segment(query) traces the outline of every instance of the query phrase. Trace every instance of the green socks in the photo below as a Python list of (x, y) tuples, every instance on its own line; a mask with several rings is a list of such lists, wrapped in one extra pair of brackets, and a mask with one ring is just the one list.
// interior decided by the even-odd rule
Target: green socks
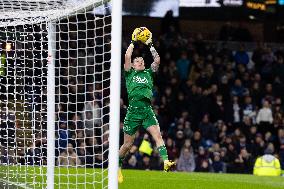
[(119, 157), (119, 166), (121, 169), (122, 166), (122, 162), (123, 164), (124, 157)]
[(166, 145), (161, 145), (163, 146), (160, 146), (157, 148), (161, 157), (162, 157), (163, 161), (168, 160), (168, 157), (167, 150), (165, 146)]
[[(158, 150), (160, 155), (163, 160), (163, 161), (168, 160), (168, 156), (166, 147), (164, 146), (166, 145), (161, 145), (163, 146), (160, 146), (156, 149)], [(124, 157), (119, 157), (119, 167), (122, 167), (122, 162), (123, 164)]]

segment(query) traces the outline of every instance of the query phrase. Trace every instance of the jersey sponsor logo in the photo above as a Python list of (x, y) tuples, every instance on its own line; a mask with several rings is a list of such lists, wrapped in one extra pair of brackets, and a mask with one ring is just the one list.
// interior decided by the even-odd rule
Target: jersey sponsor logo
[(148, 81), (145, 77), (143, 78), (142, 78), (138, 76), (134, 76), (133, 78), (133, 82), (139, 83), (142, 84), (140, 83), (144, 84), (149, 82)]

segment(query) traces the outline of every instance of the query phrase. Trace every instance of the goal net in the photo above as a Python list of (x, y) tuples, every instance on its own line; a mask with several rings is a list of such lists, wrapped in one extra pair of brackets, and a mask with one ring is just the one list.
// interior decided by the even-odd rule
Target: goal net
[[(7, 188), (108, 188), (108, 183), (112, 183), (109, 188), (116, 188), (116, 173), (118, 144), (118, 130), (120, 75), (120, 55), (120, 20), (116, 19), (116, 26), (114, 21), (115, 4), (110, 0), (0, 0), (0, 125), (0, 186)], [(118, 37), (114, 37), (114, 26), (119, 27), (116, 31)], [(115, 14), (120, 17), (119, 9)], [(118, 47), (114, 53), (114, 46)], [(115, 64), (111, 63), (115, 57)], [(112, 70), (117, 70), (114, 75)], [(111, 134), (112, 140), (108, 139)]]

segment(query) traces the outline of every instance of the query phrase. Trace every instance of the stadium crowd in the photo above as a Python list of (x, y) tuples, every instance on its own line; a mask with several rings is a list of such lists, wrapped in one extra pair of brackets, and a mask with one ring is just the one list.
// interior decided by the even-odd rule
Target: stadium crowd
[[(228, 48), (226, 42), (217, 47), (216, 43), (207, 42), (200, 34), (193, 36), (183, 36), (173, 27), (168, 27), (163, 34), (154, 39), (154, 44), (161, 57), (161, 64), (158, 72), (155, 77), (154, 98), (152, 102), (168, 151), (169, 158), (177, 162), (177, 171), (185, 171), (243, 173), (252, 173), (254, 162), (257, 157), (267, 153), (273, 154), (279, 158), (284, 169), (284, 60), (284, 51), (271, 48), (263, 44), (259, 44), (252, 52), (247, 51), (246, 46), (240, 43), (239, 48), (234, 51)], [(100, 71), (109, 69), (109, 65), (102, 65), (103, 60), (110, 60), (109, 53), (101, 54), (108, 51), (110, 43), (99, 45), (104, 41), (86, 41), (84, 34), (77, 36), (62, 32), (62, 40), (59, 58), (61, 68), (56, 71), (58, 78), (56, 92), (57, 111), (56, 160), (57, 165), (68, 166), (75, 166), (100, 167), (107, 164), (108, 134), (108, 117), (109, 91), (105, 90), (109, 84), (94, 83), (98, 77), (98, 81), (107, 76)], [(154, 145), (152, 154), (141, 153), (139, 149), (142, 141), (154, 142), (145, 131), (140, 130), (129, 154), (123, 164), (123, 168), (158, 170), (162, 168), (162, 162)], [(18, 152), (22, 159), (18, 160), (23, 164), (46, 164), (45, 159), (39, 158), (46, 155), (46, 133), (40, 129), (47, 127), (42, 125), (37, 125), (35, 129), (39, 131), (35, 136), (35, 143), (31, 144), (25, 152)], [(127, 110), (127, 96), (124, 79), (122, 79), (121, 118), (121, 141), (122, 135), (123, 120)], [(149, 51), (143, 44), (136, 46), (133, 56), (143, 56), (148, 67), (152, 61)], [(43, 96), (36, 101), (39, 110), (47, 108), (43, 104), (46, 100), (46, 90)], [(123, 43), (122, 53), (124, 53), (129, 42), (128, 34)], [(9, 162), (2, 151), (1, 162)], [(36, 121), (44, 119), (42, 114), (37, 114)], [(94, 77), (94, 68), (96, 72)]]

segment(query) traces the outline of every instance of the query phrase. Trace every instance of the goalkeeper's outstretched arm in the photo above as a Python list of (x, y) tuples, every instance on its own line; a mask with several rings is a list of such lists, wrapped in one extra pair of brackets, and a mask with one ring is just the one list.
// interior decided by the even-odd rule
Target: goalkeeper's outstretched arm
[(157, 72), (157, 71), (159, 67), (160, 61), (160, 57), (158, 53), (152, 44), (150, 46), (150, 51), (153, 57), (154, 61), (151, 65), (151, 68), (153, 72)]
[(124, 69), (125, 71), (129, 71), (131, 68), (131, 57), (133, 52), (134, 46), (132, 42), (128, 47), (125, 54), (125, 58)]
[(129, 71), (130, 70), (132, 65), (131, 61), (131, 57), (133, 52), (134, 47), (134, 43), (138, 42), (137, 41), (137, 36), (140, 31), (139, 27), (138, 29), (137, 27), (133, 32), (132, 34), (131, 43), (128, 47), (126, 52), (125, 55), (125, 60), (124, 67), (125, 71)]

